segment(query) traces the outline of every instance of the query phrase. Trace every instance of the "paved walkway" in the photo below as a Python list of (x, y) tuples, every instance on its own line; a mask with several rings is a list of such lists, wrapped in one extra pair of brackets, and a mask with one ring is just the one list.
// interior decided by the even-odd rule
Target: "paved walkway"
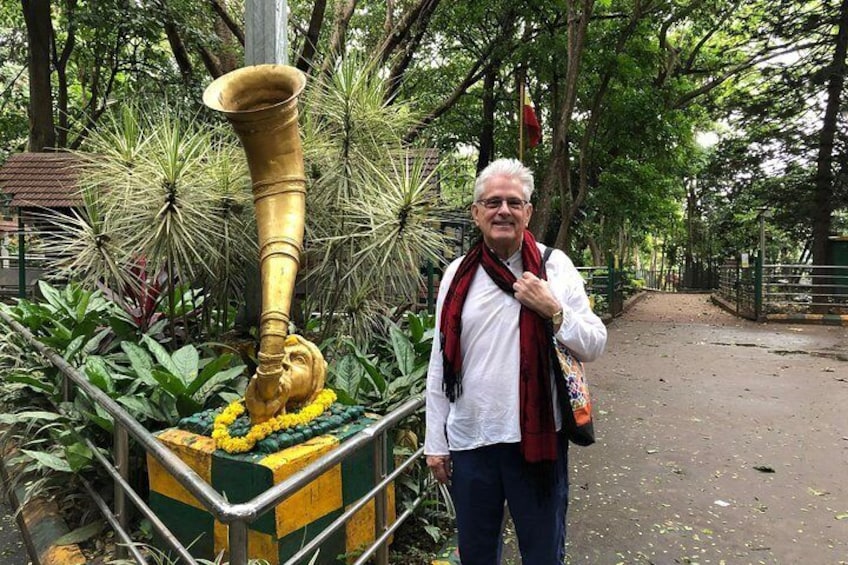
[(848, 564), (848, 363), (848, 328), (779, 324), (758, 324), (737, 319), (712, 305), (707, 295), (652, 294), (609, 326), (610, 336), (606, 356), (587, 367), (597, 419), (598, 444), (587, 448), (571, 447), (572, 493), (569, 520), (569, 563), (578, 564), (824, 564)]

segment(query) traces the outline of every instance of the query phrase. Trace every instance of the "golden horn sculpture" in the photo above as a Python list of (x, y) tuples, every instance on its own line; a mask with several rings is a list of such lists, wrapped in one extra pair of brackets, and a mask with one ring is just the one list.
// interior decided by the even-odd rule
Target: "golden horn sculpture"
[[(246, 395), (246, 403), (252, 421), (261, 422), (285, 410), (291, 388), (290, 366), (286, 350), (286, 340), (296, 277), (301, 257), (305, 220), (305, 178), (302, 150), (298, 127), (298, 97), (305, 85), (305, 75), (294, 67), (268, 64), (240, 68), (216, 79), (204, 90), (203, 101), (207, 106), (224, 114), (237, 133), (245, 151), (250, 171), (258, 234), (262, 307), (260, 316), (258, 366)], [(292, 400), (306, 401), (309, 397)]]

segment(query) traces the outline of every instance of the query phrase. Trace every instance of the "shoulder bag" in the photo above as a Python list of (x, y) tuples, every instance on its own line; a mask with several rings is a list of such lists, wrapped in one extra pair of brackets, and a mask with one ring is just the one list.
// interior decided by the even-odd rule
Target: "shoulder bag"
[[(588, 446), (595, 442), (590, 396), (583, 363), (578, 359), (562, 344), (555, 337), (552, 325), (548, 322), (548, 334), (550, 341), (551, 364), (554, 372), (556, 387), (563, 417), (563, 427), (569, 440), (577, 445)], [(542, 264), (546, 274), (546, 263), (554, 248), (549, 247), (544, 251)]]

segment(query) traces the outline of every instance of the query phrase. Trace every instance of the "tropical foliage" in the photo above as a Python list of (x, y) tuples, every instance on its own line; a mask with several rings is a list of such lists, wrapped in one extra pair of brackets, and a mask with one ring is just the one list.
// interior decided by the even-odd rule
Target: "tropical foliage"
[(372, 67), (350, 57), (312, 84), (305, 97), (303, 129), (305, 158), (308, 167), (306, 260), (303, 273), (306, 312), (316, 313), (322, 322), (322, 339), (334, 335), (348, 335), (363, 345), (376, 329), (372, 321), (394, 309), (415, 306), (423, 285), (420, 269), (424, 261), (440, 262), (446, 247), (446, 238), (440, 229), (437, 184), (438, 167), (428, 152), (404, 147), (402, 137), (416, 118), (406, 102), (385, 103), (387, 84)]
[[(243, 393), (246, 383), (245, 367), (237, 355), (218, 352), (205, 345), (187, 345), (171, 354), (146, 334), (127, 332), (126, 314), (118, 305), (104, 298), (100, 291), (88, 291), (74, 283), (60, 290), (41, 281), (39, 285), (44, 301), (19, 300), (15, 306), (0, 305), (7, 316), (29, 330), (34, 337), (55, 351), (74, 367), (95, 387), (117, 402), (151, 431), (174, 425), (182, 417), (203, 409), (221, 406)], [(71, 394), (73, 387), (50, 361), (45, 359), (5, 322), (0, 320), (4, 336), (0, 342), (0, 373), (3, 377), (0, 388), (7, 404), (3, 422), (8, 425), (7, 434), (18, 435), (22, 456), (43, 471), (74, 473), (87, 469), (93, 455), (83, 438), (89, 438), (97, 445), (111, 445), (112, 417), (82, 389)]]
[[(156, 322), (150, 317), (158, 305), (167, 304), (169, 317), (169, 335), (175, 347), (179, 336), (184, 343), (190, 322), (216, 336), (234, 321), (230, 312), (235, 295), (243, 293), (245, 264), (257, 262), (244, 160), (226, 133), (203, 126), (173, 107), (158, 111), (124, 106), (99, 130), (91, 134), (78, 176), (84, 205), (68, 214), (41, 214), (54, 227), (46, 233), (44, 249), (48, 256), (55, 258), (52, 271), (57, 278), (78, 280), (90, 287), (100, 285), (133, 316), (134, 322), (145, 329)], [(177, 336), (177, 326), (182, 323), (182, 335)]]

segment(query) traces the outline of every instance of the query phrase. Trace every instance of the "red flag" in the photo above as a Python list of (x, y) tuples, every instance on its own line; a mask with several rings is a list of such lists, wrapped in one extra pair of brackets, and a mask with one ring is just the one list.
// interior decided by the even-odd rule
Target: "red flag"
[(524, 92), (523, 109), (523, 117), (528, 147), (532, 148), (538, 145), (541, 141), (541, 127), (531, 100), (525, 88)]

